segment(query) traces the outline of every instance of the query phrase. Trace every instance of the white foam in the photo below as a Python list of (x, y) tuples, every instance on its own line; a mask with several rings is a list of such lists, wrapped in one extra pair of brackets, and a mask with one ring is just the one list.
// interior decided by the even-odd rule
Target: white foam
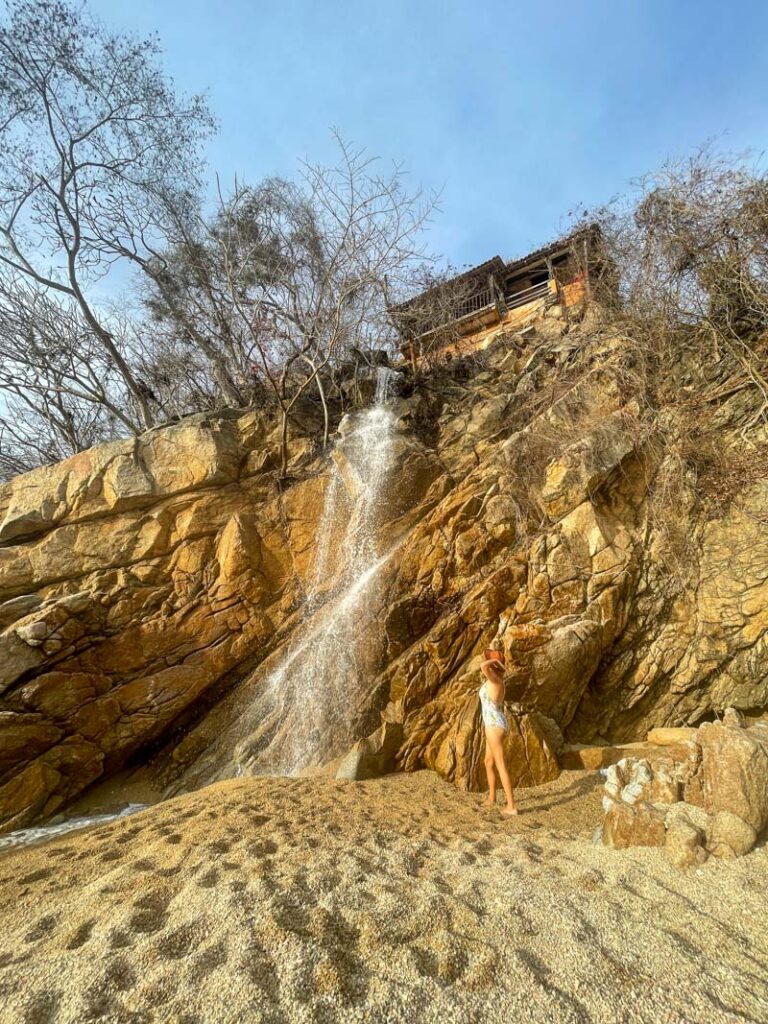
[(116, 813), (76, 817), (63, 820), (54, 824), (23, 829), (0, 835), (0, 849), (17, 848), (44, 841), (75, 831), (96, 825), (100, 825), (119, 818), (125, 817), (144, 809), (149, 805), (143, 804), (131, 804)]

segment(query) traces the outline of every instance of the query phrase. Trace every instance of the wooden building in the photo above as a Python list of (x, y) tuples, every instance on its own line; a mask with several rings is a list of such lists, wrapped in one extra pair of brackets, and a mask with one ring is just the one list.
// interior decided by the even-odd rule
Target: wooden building
[(459, 354), (483, 347), (502, 331), (519, 329), (549, 306), (556, 303), (567, 309), (582, 306), (590, 296), (590, 275), (594, 272), (599, 256), (599, 229), (590, 227), (532, 252), (522, 258), (507, 263), (497, 256), (429, 289), (390, 311), (403, 341), (401, 353), (415, 361), (428, 354), (436, 355)]

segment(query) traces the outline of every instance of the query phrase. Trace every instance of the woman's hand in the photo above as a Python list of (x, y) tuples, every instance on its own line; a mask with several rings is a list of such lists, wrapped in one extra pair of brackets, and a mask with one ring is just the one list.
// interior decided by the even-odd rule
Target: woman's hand
[(482, 673), (490, 683), (501, 686), (503, 681), (503, 668), (496, 659), (481, 661), (480, 669)]

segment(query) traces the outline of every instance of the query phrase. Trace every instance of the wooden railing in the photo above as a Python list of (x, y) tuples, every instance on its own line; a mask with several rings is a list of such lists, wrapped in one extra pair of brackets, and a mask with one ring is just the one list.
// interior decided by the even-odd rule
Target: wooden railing
[(544, 298), (553, 297), (552, 284), (552, 280), (548, 280), (518, 292), (514, 292), (506, 295), (504, 300), (507, 310), (513, 309)]
[[(543, 299), (554, 298), (554, 281), (550, 279), (518, 292), (513, 292), (504, 296), (504, 305), (509, 310)], [(491, 289), (487, 288), (480, 291), (459, 303), (457, 313), (457, 319), (461, 319), (495, 304), (495, 297)]]
[[(503, 317), (504, 306), (507, 312), (520, 307), (542, 300), (556, 301), (556, 285), (554, 279), (549, 280), (518, 292), (510, 293), (504, 297), (504, 305), (498, 310)], [(490, 287), (480, 291), (461, 300), (455, 306), (454, 322), (470, 319), (479, 312), (490, 309), (497, 305), (497, 296)], [(442, 329), (443, 325), (437, 325), (420, 332), (421, 337), (425, 337)]]
[(494, 298), (490, 288), (487, 288), (459, 301), (457, 309), (457, 319), (458, 319), (485, 308), (493, 304)]

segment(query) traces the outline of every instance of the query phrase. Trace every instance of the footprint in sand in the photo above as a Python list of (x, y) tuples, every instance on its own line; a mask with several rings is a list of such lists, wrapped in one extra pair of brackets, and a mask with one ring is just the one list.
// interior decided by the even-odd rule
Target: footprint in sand
[(131, 870), (145, 872), (153, 871), (157, 866), (157, 862), (151, 858), (140, 858), (130, 863)]
[(256, 857), (260, 858), (274, 854), (278, 851), (278, 847), (276, 843), (270, 840), (251, 843), (246, 847), (246, 854), (250, 857)]
[(122, 844), (129, 843), (144, 830), (141, 828), (134, 828), (126, 831), (116, 837), (115, 842)]
[(50, 868), (46, 869), (41, 869), (26, 876), (19, 881), (23, 885), (50, 878), (54, 873), (53, 869)]
[(95, 921), (93, 920), (88, 920), (77, 927), (65, 944), (65, 949), (72, 950), (79, 948), (85, 944), (90, 937)]
[(182, 868), (181, 864), (176, 866), (161, 868), (156, 868), (153, 872), (156, 877), (169, 878), (181, 873)]
[(186, 957), (196, 950), (199, 944), (198, 929), (192, 925), (184, 925), (177, 928), (168, 934), (164, 935), (158, 949), (158, 957), (169, 959), (181, 959)]
[(58, 992), (54, 990), (44, 990), (31, 993), (23, 1011), (23, 1024), (39, 1024), (56, 1020), (60, 997)]
[(114, 929), (109, 936), (109, 944), (111, 947), (116, 949), (130, 947), (132, 943), (131, 937), (124, 932), (118, 929)]
[(48, 936), (53, 930), (58, 920), (58, 915), (48, 915), (39, 919), (28, 934), (24, 937), (24, 941), (28, 943), (37, 942)]
[(115, 861), (120, 860), (124, 856), (121, 852), (116, 850), (115, 850), (105, 852), (99, 859), (103, 862), (106, 863)]
[(140, 933), (152, 933), (159, 930), (165, 926), (168, 916), (166, 910), (167, 906), (170, 901), (168, 897), (159, 892), (150, 892), (136, 900), (133, 905), (135, 912), (129, 920), (129, 927), (132, 931)]
[(218, 967), (226, 964), (229, 958), (229, 952), (225, 941), (221, 940), (195, 957), (189, 971), (190, 978), (195, 981), (201, 981), (209, 974)]
[(136, 980), (134, 972), (126, 958), (121, 956), (116, 956), (108, 963), (105, 974), (105, 979), (108, 985), (112, 985), (117, 991), (126, 992), (135, 986)]
[(202, 888), (211, 888), (215, 887), (220, 876), (219, 871), (215, 868), (210, 868), (202, 877), (197, 880), (197, 885)]

